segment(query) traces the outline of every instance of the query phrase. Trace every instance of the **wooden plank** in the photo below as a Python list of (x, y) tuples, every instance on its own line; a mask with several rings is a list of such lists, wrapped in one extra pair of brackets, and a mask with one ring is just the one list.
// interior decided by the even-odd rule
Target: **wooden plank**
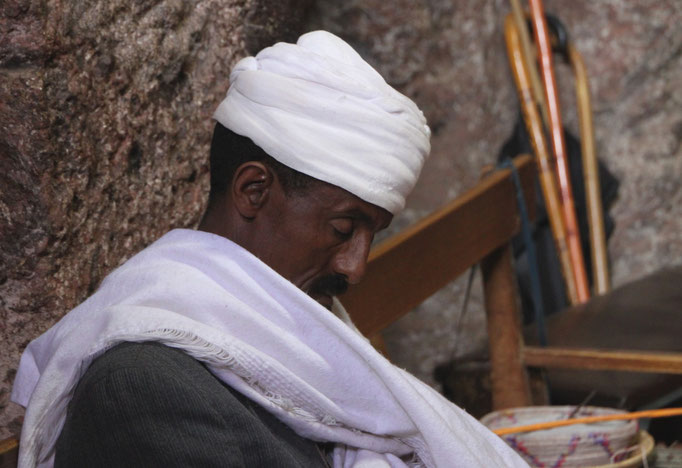
[(525, 347), (523, 351), (523, 359), (526, 365), (537, 367), (594, 370), (609, 370), (672, 374), (682, 374), (682, 353), (642, 352), (631, 351), (587, 349), (555, 348)]
[(388, 353), (384, 339), (382, 333), (378, 333), (369, 337), (370, 342), (375, 349), (384, 356), (387, 357)]
[(511, 246), (507, 243), (486, 257), (482, 263), (484, 294), (489, 342), (491, 370), (491, 385), (493, 410), (531, 405), (530, 389), (522, 358), (523, 340), (521, 332), (520, 316), (516, 300), (516, 287), (512, 261)]
[[(504, 244), (518, 231), (520, 225), (515, 198), (515, 191), (509, 170), (500, 170), (486, 178), (461, 196), (402, 232), (388, 239), (371, 251), (365, 277), (360, 284), (351, 286), (341, 300), (360, 330), (367, 336), (373, 335), (412, 309), (495, 249)], [(520, 156), (516, 161), (530, 213), (534, 207), (534, 166), (531, 156)]]
[(18, 440), (15, 438), (8, 438), (0, 441), (0, 468), (16, 468), (18, 461)]

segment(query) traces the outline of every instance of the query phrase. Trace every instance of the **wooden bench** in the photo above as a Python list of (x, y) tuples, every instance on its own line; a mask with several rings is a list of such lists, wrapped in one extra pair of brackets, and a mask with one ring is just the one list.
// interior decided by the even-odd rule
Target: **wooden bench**
[[(341, 299), (359, 329), (367, 336), (375, 336), (385, 327), (405, 314), (476, 263), (481, 263), (490, 352), (492, 403), (494, 409), (531, 405), (532, 401), (526, 366), (546, 368), (608, 370), (654, 373), (682, 374), (682, 353), (612, 349), (594, 349), (595, 341), (582, 341), (579, 329), (580, 316), (550, 322), (549, 335), (562, 338), (554, 341), (570, 346), (544, 348), (525, 345), (521, 331), (510, 242), (521, 226), (510, 170), (497, 170), (484, 178), (470, 190), (422, 220), (378, 245), (371, 251), (366, 276), (360, 284), (352, 286)], [(527, 206), (533, 217), (535, 166), (530, 156), (520, 156), (515, 160)], [(575, 341), (566, 335), (565, 323), (573, 323)], [(618, 332), (617, 318), (609, 329), (610, 334)]]
[(8, 438), (0, 441), (0, 468), (16, 468), (18, 461), (18, 440), (15, 438)]
[[(484, 177), (479, 183), (456, 199), (412, 226), (376, 246), (371, 252), (366, 274), (361, 283), (353, 286), (341, 299), (359, 329), (367, 336), (375, 335), (475, 264), (481, 263), (484, 282), (484, 292), (490, 340), (490, 354), (492, 374), (493, 404), (496, 408), (525, 405), (530, 403), (528, 380), (522, 365), (522, 344), (520, 338), (520, 315), (517, 306), (510, 240), (520, 230), (520, 218), (511, 171), (507, 169), (495, 171)], [(533, 217), (535, 166), (530, 156), (520, 156), (515, 162), (520, 178), (526, 203)]]

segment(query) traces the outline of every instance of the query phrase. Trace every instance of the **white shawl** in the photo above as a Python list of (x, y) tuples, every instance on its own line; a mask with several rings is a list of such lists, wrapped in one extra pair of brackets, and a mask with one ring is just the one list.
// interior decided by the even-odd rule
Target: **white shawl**
[(265, 408), (303, 437), (336, 443), (335, 467), (361, 466), (368, 460), (384, 462), (376, 466), (406, 466), (400, 458), (415, 452), (417, 463), (432, 467), (504, 467), (527, 466), (501, 439), (422, 382), (386, 361), (353, 327), (339, 319), (247, 251), (224, 238), (199, 231), (175, 229), (108, 275), (97, 292), (27, 347), (20, 364), (12, 394), (13, 401), (28, 407), (21, 438), (19, 467), (50, 465), (73, 390), (92, 360), (121, 341), (157, 341), (182, 350), (207, 365), (218, 378)]

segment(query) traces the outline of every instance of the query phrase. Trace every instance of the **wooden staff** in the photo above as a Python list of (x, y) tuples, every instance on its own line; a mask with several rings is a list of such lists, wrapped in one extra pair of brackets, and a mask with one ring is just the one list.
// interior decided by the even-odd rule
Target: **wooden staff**
[(679, 416), (682, 415), (682, 408), (663, 408), (665, 409), (649, 410), (636, 412), (593, 416), (552, 421), (531, 424), (519, 426), (502, 428), (493, 430), (494, 433), (500, 436), (514, 433), (529, 432), (549, 429), (571, 425), (580, 424), (586, 424), (598, 422), (618, 420), (628, 420), (646, 418), (655, 418)]
[(511, 0), (513, 19), (515, 24), (521, 47), (521, 54), (525, 70), (527, 71), (534, 99), (540, 109), (543, 121), (545, 125), (549, 126), (548, 113), (544, 96), (544, 89), (537, 70), (535, 55), (528, 30), (526, 15), (521, 5), (520, 0)]
[(578, 303), (586, 302), (589, 298), (589, 289), (581, 247), (567, 160), (556, 83), (553, 70), (551, 48), (548, 31), (541, 0), (529, 0), (533, 27), (538, 48), (550, 123), (550, 133), (555, 156), (562, 208), (570, 257), (573, 265)]
[(606, 240), (597, 160), (595, 147), (589, 85), (586, 70), (581, 55), (570, 43), (568, 49), (569, 58), (575, 75), (578, 115), (579, 115), (581, 148), (590, 234), (591, 255), (595, 292), (598, 296), (610, 291), (610, 284), (608, 266)]
[(511, 15), (507, 15), (505, 22), (505, 37), (510, 64), (520, 101), (525, 124), (535, 153), (539, 171), (539, 177), (555, 245), (559, 259), (568, 297), (571, 304), (577, 304), (577, 297), (575, 283), (575, 277), (570, 259), (560, 201), (554, 174), (554, 170), (542, 125), (532, 93), (528, 70), (524, 60), (517, 27)]

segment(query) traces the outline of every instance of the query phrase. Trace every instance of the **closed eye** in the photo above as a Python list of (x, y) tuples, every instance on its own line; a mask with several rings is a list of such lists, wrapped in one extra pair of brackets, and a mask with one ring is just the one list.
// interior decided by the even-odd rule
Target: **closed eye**
[(332, 220), (331, 219), (330, 223), (336, 235), (341, 238), (347, 238), (352, 235), (354, 228), (354, 223), (353, 219), (349, 218), (336, 218)]

